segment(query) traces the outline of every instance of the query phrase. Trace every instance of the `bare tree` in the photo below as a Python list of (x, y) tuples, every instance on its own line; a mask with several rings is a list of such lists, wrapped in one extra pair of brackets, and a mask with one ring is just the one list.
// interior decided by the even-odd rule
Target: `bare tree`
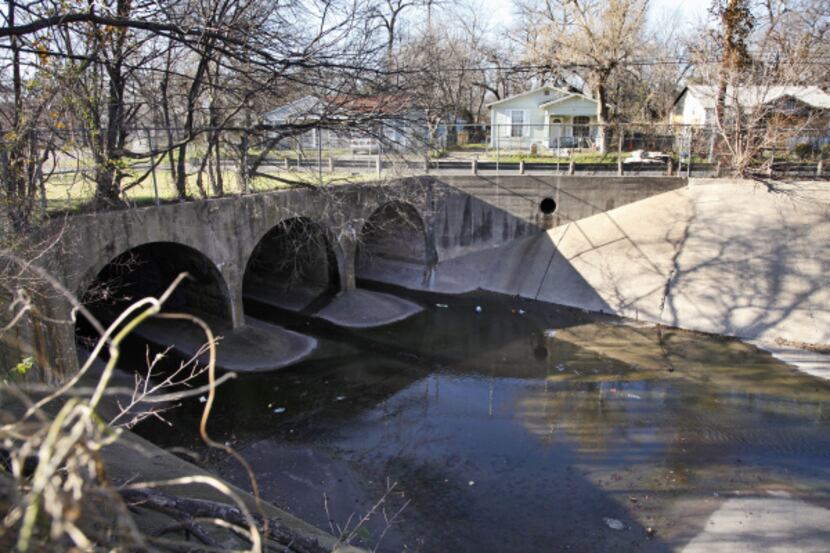
[[(811, 141), (810, 131), (818, 127), (826, 127), (826, 113), (812, 107), (804, 95), (804, 86), (813, 86), (820, 83), (826, 70), (816, 54), (824, 49), (830, 21), (827, 4), (810, 0), (770, 0), (753, 5), (743, 0), (718, 0), (713, 3), (711, 11), (713, 21), (692, 47), (695, 65), (692, 81), (707, 84), (713, 83), (714, 110), (710, 121), (719, 139), (713, 147), (735, 175), (744, 176), (760, 170), (771, 173), (776, 157), (800, 141)], [(809, 23), (803, 18), (806, 11), (816, 18)]]
[(549, 67), (552, 72), (561, 74), (570, 73), (575, 74), (588, 85), (597, 104), (597, 121), (599, 126), (597, 144), (599, 151), (606, 151), (605, 128), (609, 120), (609, 87), (612, 79), (622, 67), (632, 61), (642, 42), (649, 0), (546, 0), (542, 1), (521, 1), (517, 4), (524, 17), (525, 24), (537, 26), (538, 38), (529, 45), (529, 57), (538, 63)]

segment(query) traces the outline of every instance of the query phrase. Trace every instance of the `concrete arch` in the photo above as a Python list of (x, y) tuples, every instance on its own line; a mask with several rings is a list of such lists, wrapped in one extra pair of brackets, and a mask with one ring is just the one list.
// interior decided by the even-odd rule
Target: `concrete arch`
[(432, 236), (424, 219), (418, 209), (412, 204), (401, 201), (389, 201), (381, 205), (366, 219), (357, 236), (356, 255), (356, 277), (372, 280), (386, 280), (385, 275), (407, 273), (412, 277), (417, 274), (421, 279), (425, 279), (437, 260), (437, 254)]
[(342, 287), (342, 271), (334, 237), (326, 226), (308, 217), (301, 216), (282, 219), (262, 233), (247, 257), (242, 277), (242, 296), (293, 310), (301, 310), (322, 294), (338, 292)]
[(186, 272), (191, 276), (178, 286), (165, 305), (168, 310), (184, 311), (211, 319), (233, 323), (235, 310), (233, 294), (219, 266), (208, 256), (192, 246), (170, 241), (143, 242), (99, 260), (88, 269), (77, 285), (77, 295), (85, 304), (119, 310), (138, 298), (149, 296), (157, 297), (167, 289), (179, 273)]

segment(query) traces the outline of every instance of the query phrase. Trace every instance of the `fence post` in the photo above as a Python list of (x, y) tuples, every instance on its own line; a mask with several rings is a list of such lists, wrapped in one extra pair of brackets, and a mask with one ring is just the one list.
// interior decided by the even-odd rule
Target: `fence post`
[(768, 170), (768, 178), (772, 178), (774, 170), (775, 156), (775, 151), (774, 144), (771, 149), (770, 158), (770, 162)]
[(153, 148), (150, 131), (149, 128), (144, 130), (147, 138), (148, 148), (151, 153), (150, 159), (151, 163), (152, 178), (154, 195), (155, 205), (158, 206), (160, 205), (160, 201), (157, 181), (156, 174), (156, 170), (155, 155), (152, 154)]
[(624, 176), (624, 170), (622, 157), (623, 143), (623, 136), (624, 132), (621, 126), (618, 126), (618, 163), (617, 161), (618, 169), (618, 176)]
[(821, 177), (823, 172), (823, 160), (819, 159), (817, 163), (816, 170), (816, 175), (817, 177)]
[(674, 171), (673, 162), (673, 158), (669, 157), (667, 160), (667, 176), (672, 176)]
[(570, 175), (574, 175), (575, 173), (575, 163), (572, 157), (569, 162), (568, 173)]
[(525, 162), (524, 160), (520, 160), (519, 163), (519, 174), (522, 175), (525, 173)]
[(322, 131), (318, 126), (317, 131), (317, 160), (318, 180), (320, 185), (324, 184), (323, 183), (322, 170)]
[(249, 176), (248, 159), (249, 137), (247, 129), (243, 131), (241, 142), (240, 179), (241, 190), (240, 191), (243, 195), (249, 193)]
[(477, 167), (477, 159), (472, 159), (471, 162), (471, 174), (476, 175), (478, 170)]
[(500, 125), (495, 125), (496, 129), (496, 172), (499, 173), (500, 171)]
[(328, 164), (329, 172), (334, 172), (334, 162), (333, 157), (329, 156), (328, 159)]
[(286, 155), (286, 157), (284, 157), (284, 169), (288, 170), (290, 168), (289, 165), (289, 159)]
[(380, 147), (376, 156), (375, 164), (376, 166), (376, 175), (378, 179), (381, 179), (382, 171), (382, 162), (381, 160)]

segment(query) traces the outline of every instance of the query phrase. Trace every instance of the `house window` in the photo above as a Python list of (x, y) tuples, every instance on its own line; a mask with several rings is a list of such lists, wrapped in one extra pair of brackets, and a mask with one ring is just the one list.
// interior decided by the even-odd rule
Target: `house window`
[(511, 110), (511, 128), (510, 137), (523, 137), (524, 115), (524, 110)]
[(575, 116), (573, 119), (573, 134), (574, 138), (588, 138), (590, 134), (590, 126), (589, 128), (590, 118), (587, 116)]

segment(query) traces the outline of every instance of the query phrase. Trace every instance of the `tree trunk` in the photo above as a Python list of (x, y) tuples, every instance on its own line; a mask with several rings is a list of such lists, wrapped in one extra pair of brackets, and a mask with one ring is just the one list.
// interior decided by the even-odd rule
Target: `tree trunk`
[(599, 77), (594, 88), (594, 92), (597, 105), (597, 121), (598, 125), (597, 132), (597, 150), (603, 154), (607, 153), (608, 148), (607, 131), (608, 116), (607, 99), (606, 82), (604, 77)]

